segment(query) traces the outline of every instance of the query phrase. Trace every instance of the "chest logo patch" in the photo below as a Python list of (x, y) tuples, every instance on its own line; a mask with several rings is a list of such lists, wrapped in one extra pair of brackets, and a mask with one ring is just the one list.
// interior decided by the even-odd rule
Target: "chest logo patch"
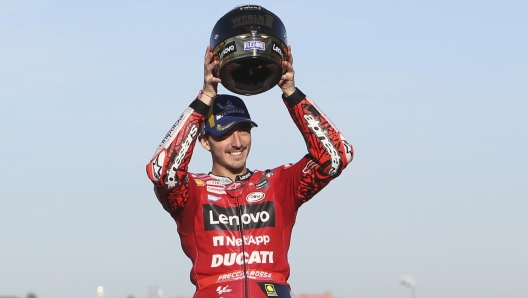
[(203, 211), (204, 227), (206, 231), (217, 230), (227, 230), (238, 231), (241, 229), (247, 230), (261, 228), (275, 227), (275, 209), (273, 200), (259, 204), (250, 204), (240, 205), (238, 208), (234, 207), (224, 207), (213, 204), (203, 204)]
[(215, 202), (220, 200), (220, 197), (209, 194), (208, 195), (208, 201), (212, 201)]
[(251, 203), (258, 202), (264, 199), (265, 197), (265, 193), (261, 192), (252, 192), (254, 193), (250, 193), (246, 198), (247, 201)]
[(244, 189), (245, 185), (243, 182), (235, 182), (225, 186), (225, 191), (232, 197), (237, 197), (241, 195)]
[(208, 192), (219, 194), (224, 194), (226, 193), (223, 187), (215, 186), (213, 186), (207, 185), (207, 188), (206, 188)]

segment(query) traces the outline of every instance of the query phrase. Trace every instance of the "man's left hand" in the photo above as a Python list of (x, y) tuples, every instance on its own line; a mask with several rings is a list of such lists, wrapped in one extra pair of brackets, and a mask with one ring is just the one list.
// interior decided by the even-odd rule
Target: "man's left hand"
[(288, 47), (286, 58), (288, 59), (282, 61), (283, 73), (278, 85), (281, 89), (285, 96), (289, 96), (295, 92), (295, 88), (294, 75), (295, 72), (293, 68), (293, 57), (291, 53), (291, 46)]

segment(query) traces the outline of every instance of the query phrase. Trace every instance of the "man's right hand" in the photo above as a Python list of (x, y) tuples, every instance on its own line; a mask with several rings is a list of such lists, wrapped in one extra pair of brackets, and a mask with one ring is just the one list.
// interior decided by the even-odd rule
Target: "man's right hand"
[(221, 79), (214, 76), (215, 69), (219, 66), (219, 61), (214, 59), (214, 55), (212, 51), (210, 46), (207, 46), (204, 58), (204, 82), (203, 87), (198, 97), (201, 101), (209, 105), (214, 97), (217, 95), (217, 89), (218, 85), (221, 81)]
[(296, 89), (295, 86), (294, 76), (295, 72), (293, 68), (293, 57), (291, 53), (291, 46), (288, 46), (288, 48), (286, 56), (286, 60), (282, 60), (283, 73), (278, 84), (285, 96), (289, 96), (294, 93)]

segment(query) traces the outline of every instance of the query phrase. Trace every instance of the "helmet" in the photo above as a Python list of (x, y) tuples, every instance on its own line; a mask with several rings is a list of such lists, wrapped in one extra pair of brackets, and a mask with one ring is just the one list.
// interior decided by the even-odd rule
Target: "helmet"
[(282, 75), (282, 60), (284, 60), (287, 49), (287, 38), (285, 26), (277, 16), (261, 6), (255, 5), (242, 5), (236, 7), (218, 20), (211, 33), (210, 43), (215, 59), (220, 61), (216, 74), (222, 81), (223, 86), (232, 92), (243, 95), (255, 95), (266, 91), (274, 87), (279, 81)]

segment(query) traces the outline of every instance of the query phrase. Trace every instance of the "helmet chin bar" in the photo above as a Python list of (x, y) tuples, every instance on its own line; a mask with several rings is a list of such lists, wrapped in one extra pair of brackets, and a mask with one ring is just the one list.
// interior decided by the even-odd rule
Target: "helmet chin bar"
[(282, 74), (282, 67), (275, 62), (257, 57), (251, 57), (243, 60), (225, 64), (220, 70), (219, 75), (222, 81), (223, 86), (232, 92), (243, 95), (253, 95), (265, 92), (274, 87), (279, 81)]

